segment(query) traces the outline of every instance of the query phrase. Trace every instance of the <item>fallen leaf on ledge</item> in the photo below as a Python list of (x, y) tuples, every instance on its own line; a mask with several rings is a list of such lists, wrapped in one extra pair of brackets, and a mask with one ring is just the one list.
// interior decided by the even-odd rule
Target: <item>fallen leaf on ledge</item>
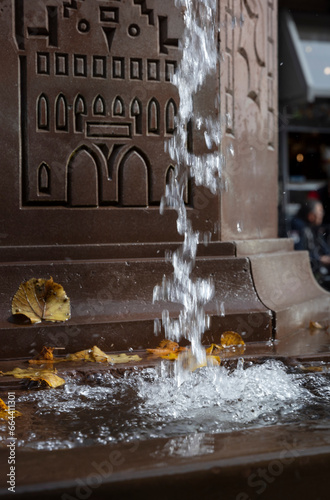
[(211, 355), (216, 352), (222, 351), (224, 348), (222, 346), (212, 343), (211, 346), (206, 349), (206, 353), (209, 355)]
[(116, 363), (125, 363), (133, 361), (139, 361), (142, 359), (137, 355), (116, 354), (106, 354), (100, 349), (96, 346), (94, 346), (90, 349), (84, 350), (73, 354), (69, 354), (64, 361), (77, 361), (81, 360), (94, 362), (109, 363), (115, 364)]
[(30, 367), (26, 369), (16, 368), (11, 371), (5, 372), (0, 371), (0, 375), (7, 376), (13, 376), (20, 379), (28, 379), (39, 382), (45, 382), (49, 386), (55, 388), (65, 384), (65, 380), (58, 376), (55, 371), (48, 369), (42, 369)]
[(242, 345), (246, 345), (242, 338), (241, 335), (233, 331), (225, 331), (221, 336), (221, 346), (224, 348)]
[(21, 284), (12, 301), (12, 314), (15, 315), (21, 314), (27, 316), (33, 324), (41, 322), (43, 320), (54, 322), (65, 321), (70, 318), (70, 300), (67, 296), (62, 286), (54, 282), (52, 276), (49, 280), (32, 278), (28, 281)]
[(179, 351), (175, 351), (177, 352), (171, 352), (167, 354), (161, 355), (160, 353), (159, 355), (162, 359), (173, 360), (174, 360), (178, 359), (179, 353)]
[[(150, 349), (146, 349), (147, 352), (156, 356), (163, 357), (161, 358), (168, 359), (177, 359), (177, 356), (179, 352), (186, 350), (186, 348), (183, 348), (179, 346), (179, 344), (173, 341), (167, 339), (163, 339), (160, 343), (158, 348)], [(171, 356), (176, 353), (175, 357)]]
[(309, 328), (312, 329), (326, 330), (328, 327), (328, 325), (323, 325), (318, 322), (316, 322), (310, 321)]
[(200, 368), (208, 366), (218, 366), (222, 363), (219, 356), (207, 355), (205, 361), (202, 363), (198, 362), (196, 358), (192, 353), (191, 348), (185, 352), (179, 354), (179, 359), (182, 365), (185, 370), (194, 371)]
[(305, 366), (301, 367), (301, 370), (305, 372), (321, 372), (323, 371), (323, 367), (321, 366)]
[(0, 397), (0, 418), (3, 419), (7, 420), (12, 417), (15, 417), (22, 416), (22, 413), (18, 412), (19, 411), (9, 409), (8, 407)]

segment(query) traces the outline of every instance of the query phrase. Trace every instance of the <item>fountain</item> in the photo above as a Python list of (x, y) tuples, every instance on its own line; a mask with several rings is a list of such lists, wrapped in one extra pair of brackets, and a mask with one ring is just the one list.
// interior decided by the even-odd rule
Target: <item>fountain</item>
[[(96, 344), (105, 351), (139, 350), (158, 345), (160, 331), (175, 340), (185, 337), (198, 361), (203, 361), (203, 344), (219, 341), (220, 333), (230, 329), (241, 333), (247, 345), (243, 360), (228, 356), (226, 367), (201, 369), (179, 385), (168, 364), (151, 364), (145, 356), (140, 369), (133, 367), (124, 373), (108, 367), (68, 366), (64, 391), (22, 393), (19, 402), (26, 410), (25, 433), (31, 421), (41, 435), (25, 439), (17, 450), (17, 496), (39, 498), (99, 498), (111, 495), (144, 497), (219, 496), (243, 500), (264, 494), (266, 499), (277, 498), (281, 488), (291, 498), (301, 498), (308, 490), (326, 499), (322, 477), (329, 463), (328, 382), (329, 343), (327, 330), (307, 330), (310, 321), (329, 322), (329, 295), (314, 282), (306, 253), (293, 253), (292, 241), (276, 239), (277, 185), (276, 86), (276, 2), (124, 0), (120, 1), (3, 0), (0, 10), (1, 33), (7, 33), (1, 48), (7, 83), (0, 95), (4, 114), (2, 168), (6, 169), (1, 189), (1, 301), (2, 370), (20, 358), (32, 357), (45, 345), (63, 347), (70, 353)], [(30, 325), (10, 318), (10, 300), (22, 280), (50, 276), (63, 285), (72, 302), (72, 317), (67, 323)], [(183, 70), (210, 35), (218, 42), (204, 51), (208, 72), (195, 60), (188, 76)], [(196, 9), (197, 40), (183, 21), (193, 5)], [(72, 410), (82, 417), (76, 427), (65, 418)], [(89, 406), (103, 411), (96, 426)], [(61, 432), (48, 439), (60, 416)], [(7, 449), (0, 449), (1, 461), (7, 459)], [(1, 477), (2, 495), (7, 495), (7, 486)], [(38, 406), (37, 416), (29, 411), (30, 404)], [(294, 412), (304, 412), (305, 420), (297, 417)], [(21, 390), (5, 384), (3, 390)], [(85, 421), (91, 438), (80, 424)], [(105, 422), (112, 421), (111, 434)], [(40, 463), (49, 467), (41, 472)]]

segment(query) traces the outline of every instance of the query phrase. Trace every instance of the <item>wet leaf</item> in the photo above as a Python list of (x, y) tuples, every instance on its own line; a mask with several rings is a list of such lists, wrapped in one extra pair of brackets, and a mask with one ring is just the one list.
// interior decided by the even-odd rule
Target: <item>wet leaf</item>
[[(161, 357), (165, 359), (177, 359), (177, 354), (182, 351), (187, 349), (179, 346), (179, 344), (173, 341), (167, 339), (163, 339), (160, 343), (158, 348), (152, 349), (146, 349), (147, 352), (154, 355)], [(176, 353), (176, 357), (172, 356), (175, 352)]]
[(41, 365), (44, 364), (52, 364), (61, 362), (65, 360), (66, 359), (61, 358), (55, 359), (53, 355), (53, 351), (59, 349), (63, 349), (61, 348), (53, 347), (49, 347), (43, 346), (43, 347), (40, 353), (34, 358), (28, 361), (30, 365), (31, 364)]
[(17, 417), (22, 415), (21, 413), (15, 410), (12, 410), (8, 408), (8, 407), (0, 397), (0, 418), (3, 419), (7, 420), (12, 417)]
[(322, 325), (321, 323), (317, 322), (315, 322), (311, 321), (309, 327), (310, 329), (314, 329), (325, 330), (328, 328), (328, 325)]
[(13, 376), (20, 379), (27, 379), (40, 382), (45, 382), (49, 386), (55, 388), (65, 384), (65, 380), (57, 375), (55, 370), (35, 368), (30, 367), (25, 369), (16, 368), (11, 371), (5, 372), (0, 372), (1, 375), (6, 376)]
[(28, 281), (21, 284), (12, 301), (12, 315), (22, 314), (26, 316), (30, 319), (31, 323), (37, 323), (43, 320), (54, 322), (65, 321), (70, 318), (70, 300), (67, 296), (62, 286), (54, 282), (52, 276), (49, 280), (32, 278)]
[(77, 361), (82, 360), (94, 362), (109, 363), (125, 363), (133, 361), (139, 361), (142, 359), (137, 355), (127, 355), (123, 353), (121, 354), (112, 354), (108, 355), (96, 346), (94, 346), (90, 349), (84, 350), (73, 354), (69, 354), (66, 359), (68, 361)]
[(180, 353), (178, 358), (182, 366), (185, 370), (194, 371), (200, 368), (208, 366), (216, 366), (220, 365), (221, 361), (219, 356), (207, 355), (205, 361), (206, 362), (201, 363), (197, 361), (196, 356), (192, 353), (191, 348), (185, 352)]
[(219, 352), (223, 350), (223, 347), (219, 345), (212, 343), (210, 347), (206, 349), (206, 353), (209, 355), (211, 355), (216, 352)]
[(228, 347), (236, 346), (241, 345), (245, 345), (245, 344), (240, 334), (237, 333), (232, 331), (227, 331), (222, 334), (221, 339), (221, 346), (225, 348)]
[(321, 372), (323, 371), (323, 367), (321, 366), (304, 366), (300, 368), (302, 369), (300, 370), (307, 372)]
[(175, 352), (171, 352), (167, 354), (161, 355), (160, 353), (159, 355), (162, 359), (173, 360), (174, 360), (178, 359), (179, 353), (179, 351)]
[(139, 361), (143, 360), (137, 355), (127, 355), (124, 353), (120, 353), (122, 354), (114, 355), (108, 355), (108, 362), (113, 363), (126, 363), (135, 361)]

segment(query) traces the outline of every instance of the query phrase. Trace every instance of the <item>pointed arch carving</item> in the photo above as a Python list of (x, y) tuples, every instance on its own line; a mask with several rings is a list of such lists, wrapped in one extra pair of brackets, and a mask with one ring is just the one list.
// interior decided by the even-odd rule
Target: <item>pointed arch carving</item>
[(45, 162), (43, 162), (39, 165), (38, 170), (38, 193), (41, 194), (50, 194), (50, 185), (51, 171), (49, 165)]
[(38, 97), (37, 102), (37, 128), (40, 130), (49, 130), (49, 103), (47, 95), (43, 93)]
[(145, 155), (140, 149), (133, 147), (124, 156), (119, 166), (118, 185), (119, 197), (119, 201), (122, 206), (148, 206), (149, 194), (149, 170), (147, 157)]
[(134, 130), (136, 135), (138, 135), (142, 134), (142, 104), (140, 100), (136, 97), (132, 101), (130, 109), (130, 116), (135, 119), (134, 120), (135, 130)]
[(86, 103), (84, 98), (81, 94), (77, 94), (74, 105), (74, 115), (75, 121), (74, 119), (75, 131), (78, 132), (83, 132), (84, 130), (84, 125), (83, 116), (87, 116), (87, 108)]
[(60, 93), (57, 97), (55, 101), (55, 126), (56, 130), (61, 131), (68, 131), (68, 108), (66, 99), (64, 95), (65, 94)]
[(166, 104), (165, 113), (165, 127), (166, 133), (171, 135), (174, 133), (175, 127), (175, 119), (177, 112), (177, 108), (175, 103), (173, 99), (171, 97)]
[(94, 207), (99, 205), (99, 184), (98, 159), (94, 151), (92, 151), (87, 145), (82, 145), (72, 153), (69, 160), (67, 174), (68, 179), (67, 186), (67, 198), (70, 206), (81, 207)]
[(99, 94), (95, 97), (93, 104), (93, 114), (96, 115), (103, 115), (103, 117), (106, 113), (106, 106), (104, 98)]
[(116, 96), (113, 101), (113, 106), (112, 113), (113, 111), (113, 116), (125, 116), (125, 107), (123, 99), (119, 96)]
[(170, 185), (175, 176), (175, 169), (173, 165), (170, 165), (167, 170), (166, 172), (166, 176), (165, 181), (166, 185)]
[(149, 103), (148, 106), (148, 111), (147, 115), (148, 119), (148, 132), (152, 134), (156, 134), (159, 135), (160, 133), (160, 108), (159, 103), (156, 98), (152, 98)]

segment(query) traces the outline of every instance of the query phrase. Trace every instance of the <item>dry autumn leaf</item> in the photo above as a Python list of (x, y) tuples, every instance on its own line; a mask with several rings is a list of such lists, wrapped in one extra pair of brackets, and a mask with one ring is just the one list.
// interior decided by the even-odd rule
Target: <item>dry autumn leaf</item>
[(14, 376), (15, 378), (24, 379), (26, 378), (31, 380), (40, 382), (44, 382), (51, 387), (55, 388), (65, 384), (65, 380), (58, 376), (55, 371), (49, 369), (45, 369), (35, 368), (30, 367), (26, 369), (16, 368), (11, 371), (5, 372), (0, 372), (0, 375), (7, 376)]
[(245, 344), (242, 338), (238, 333), (231, 331), (225, 331), (221, 336), (221, 340), (220, 340), (222, 348), (237, 346), (241, 345), (245, 345)]
[(21, 284), (12, 301), (12, 315), (22, 314), (28, 317), (32, 323), (37, 323), (43, 320), (54, 322), (61, 321), (67, 321), (70, 317), (70, 300), (67, 296), (62, 286), (54, 282), (52, 276), (49, 280), (32, 278), (28, 281)]
[(90, 349), (84, 350), (73, 354), (69, 354), (66, 359), (68, 361), (77, 361), (82, 360), (94, 362), (111, 363), (115, 364), (116, 363), (125, 363), (133, 361), (139, 361), (142, 359), (137, 355), (127, 355), (123, 353), (121, 354), (112, 354), (108, 355), (96, 346), (94, 346)]
[(15, 410), (12, 410), (8, 408), (8, 407), (0, 397), (0, 418), (8, 420), (9, 418), (13, 417), (17, 417), (22, 415), (21, 413)]

